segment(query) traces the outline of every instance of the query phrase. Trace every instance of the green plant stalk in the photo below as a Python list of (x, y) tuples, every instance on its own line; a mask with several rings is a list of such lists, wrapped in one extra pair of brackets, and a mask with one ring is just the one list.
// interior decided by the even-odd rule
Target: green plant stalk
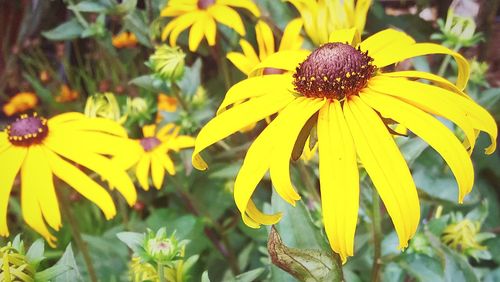
[(60, 204), (62, 213), (64, 214), (71, 228), (72, 235), (77, 247), (82, 255), (88, 271), (91, 282), (96, 282), (98, 281), (96, 272), (94, 267), (92, 263), (91, 257), (87, 246), (83, 239), (79, 228), (78, 223), (75, 219), (69, 205), (69, 198), (65, 195), (61, 195), (64, 193), (59, 193), (59, 198), (63, 200), (59, 202)]
[(374, 256), (372, 270), (372, 282), (380, 282), (381, 258), (381, 239), (382, 241), (381, 223), (380, 202), (378, 194), (375, 188), (373, 188), (372, 195), (372, 200), (373, 204), (372, 209), (373, 238), (374, 244)]
[(230, 88), (232, 84), (232, 80), (229, 71), (226, 58), (225, 56), (221, 56), (221, 52), (220, 51), (221, 47), (219, 43), (220, 41), (218, 36), (216, 43), (217, 42), (215, 46), (213, 46), (210, 48), (213, 58), (217, 64), (218, 68), (222, 71), (223, 74), (226, 91)]
[[(443, 61), (438, 71), (438, 76), (442, 76), (444, 75), (446, 71), (452, 56), (448, 55), (447, 54)], [(458, 51), (462, 46), (461, 44), (457, 44), (453, 49), (454, 52), (458, 52)]]
[(302, 181), (304, 185), (313, 198), (317, 203), (321, 203), (321, 198), (305, 165), (303, 161), (299, 159), (298, 164), (299, 174), (300, 174)]
[(189, 105), (186, 102), (180, 93), (181, 91), (179, 87), (176, 83), (172, 81), (172, 88), (171, 86), (172, 92), (176, 98), (180, 103), (181, 106), (185, 112), (189, 113), (190, 111)]
[(159, 280), (161, 282), (167, 282), (165, 278), (164, 268), (163, 264), (159, 263), (158, 264), (157, 269)]

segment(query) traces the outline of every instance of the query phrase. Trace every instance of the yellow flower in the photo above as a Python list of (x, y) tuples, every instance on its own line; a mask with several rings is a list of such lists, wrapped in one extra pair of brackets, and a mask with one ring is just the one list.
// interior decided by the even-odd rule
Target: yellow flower
[[(259, 63), (267, 57), (276, 52), (274, 36), (272, 30), (265, 22), (260, 20), (255, 27), (257, 41), (259, 49), (259, 53), (258, 55), (249, 42), (243, 39), (240, 40), (240, 46), (244, 53), (232, 52), (226, 56), (238, 69), (247, 75), (250, 75), (250, 71)], [(299, 35), (302, 27), (302, 20), (298, 19), (294, 19), (288, 24), (285, 29), (279, 46), (278, 51), (291, 50), (297, 50), (301, 48), (304, 39)]]
[(167, 153), (170, 151), (176, 151), (194, 146), (194, 138), (184, 135), (179, 135), (180, 128), (172, 124), (167, 124), (156, 132), (156, 125), (147, 125), (142, 128), (143, 134), (143, 139), (137, 140), (136, 145), (139, 149), (141, 153), (130, 161), (122, 159), (127, 156), (115, 156), (114, 161), (122, 167), (127, 168), (135, 166), (135, 172), (138, 182), (145, 191), (149, 190), (149, 172), (151, 171), (154, 188), (159, 189), (162, 187), (164, 178), (165, 170), (171, 175), (176, 174), (174, 163)]
[(56, 239), (47, 228), (46, 223), (54, 230), (58, 230), (61, 226), (61, 219), (58, 202), (53, 180), (53, 175), (72, 187), (79, 193), (93, 202), (102, 210), (106, 218), (110, 219), (117, 213), (112, 198), (104, 188), (86, 175), (71, 162), (73, 162), (95, 172), (112, 183), (132, 206), (136, 200), (136, 192), (133, 184), (126, 172), (114, 167), (106, 155), (124, 154), (131, 157), (137, 154), (133, 151), (135, 143), (128, 139), (125, 130), (115, 122), (99, 118), (88, 118), (79, 113), (66, 113), (54, 117), (48, 120), (35, 114), (33, 116), (23, 115), (6, 127), (0, 134), (0, 235), (5, 236), (9, 234), (7, 223), (7, 210), (9, 198), (14, 181), (19, 172), (21, 183), (21, 200), (22, 212), (25, 222), (32, 228), (39, 233), (53, 246)]
[(3, 107), (3, 111), (7, 116), (11, 116), (15, 114), (21, 113), (33, 109), (37, 105), (38, 99), (35, 93), (31, 92), (20, 92), (11, 98)]
[(74, 101), (79, 97), (79, 93), (78, 92), (71, 89), (68, 85), (64, 84), (65, 85), (61, 85), (60, 90), (60, 95), (55, 98), (57, 102), (62, 103), (64, 103)]
[(304, 22), (304, 29), (314, 44), (318, 46), (329, 42), (329, 35), (336, 30), (353, 28), (357, 28), (358, 32), (362, 33), (365, 25), (367, 13), (373, 0), (287, 0), (296, 7)]
[(126, 48), (135, 47), (137, 44), (137, 39), (134, 33), (128, 32), (122, 32), (118, 34), (113, 36), (112, 37), (112, 45), (117, 48)]
[(466, 251), (477, 250), (486, 250), (486, 247), (479, 244), (476, 237), (480, 231), (480, 222), (474, 222), (468, 219), (464, 219), (464, 220), (457, 222), (451, 224), (447, 226), (443, 232), (442, 239), (444, 243), (461, 252), (465, 253)]
[(250, 0), (170, 0), (167, 5), (161, 12), (161, 16), (166, 17), (176, 17), (167, 24), (162, 33), (162, 40), (166, 40), (170, 36), (170, 45), (175, 47), (177, 39), (181, 32), (185, 30), (191, 26), (189, 37), (189, 50), (193, 52), (197, 50), (201, 40), (205, 37), (210, 46), (214, 46), (216, 42), (216, 22), (226, 25), (242, 36), (245, 36), (245, 29), (241, 18), (237, 12), (231, 7), (242, 8), (251, 12), (254, 16), (259, 17), (260, 13), (256, 5)]
[[(416, 42), (404, 33), (390, 29), (379, 32), (361, 42), (356, 28), (333, 32), (329, 42), (312, 52), (304, 50), (279, 52), (272, 55), (255, 67), (252, 72), (267, 68), (288, 70), (286, 74), (251, 77), (233, 86), (228, 92), (214, 119), (204, 126), (197, 137), (193, 154), (193, 165), (202, 171), (208, 166), (199, 154), (202, 150), (248, 125), (277, 113), (276, 117), (255, 140), (249, 149), (235, 182), (234, 192), (236, 204), (246, 224), (257, 229), (262, 224), (273, 224), (280, 220), (281, 214), (267, 215), (258, 210), (251, 198), (256, 186), (268, 170), (277, 193), (292, 206), (300, 197), (291, 183), (289, 164), (294, 147), (300, 147), (296, 140), (304, 140), (311, 129), (311, 121), (316, 125), (319, 151), (319, 167), (323, 217), (327, 236), (334, 251), (340, 254), (344, 261), (353, 254), (354, 236), (357, 221), (359, 200), (359, 180), (357, 158), (362, 163), (385, 205), (398, 235), (400, 248), (404, 248), (417, 229), (420, 213), (418, 196), (410, 171), (382, 117), (391, 119), (403, 125), (424, 140), (440, 154), (449, 165), (457, 180), (459, 189), (459, 203), (471, 191), (474, 177), (473, 167), (469, 154), (473, 149), (479, 130), (490, 134), (492, 145), (485, 150), (490, 155), (496, 148), (497, 127), (491, 115), (462, 92), (468, 80), (469, 68), (466, 60), (459, 54), (437, 44)], [(430, 54), (449, 54), (457, 61), (459, 72), (456, 85), (436, 75), (420, 71), (382, 72), (382, 68), (410, 58)], [(437, 115), (452, 121), (466, 133), (464, 144), (432, 115)], [(436, 84), (431, 85), (415, 81), (413, 79), (425, 79)]]

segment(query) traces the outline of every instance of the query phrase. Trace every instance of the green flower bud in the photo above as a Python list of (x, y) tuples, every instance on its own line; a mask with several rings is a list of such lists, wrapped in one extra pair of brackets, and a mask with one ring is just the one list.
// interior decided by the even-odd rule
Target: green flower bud
[(123, 123), (126, 118), (121, 116), (120, 107), (118, 102), (114, 94), (109, 92), (103, 93), (97, 93), (87, 99), (84, 112), (86, 116), (93, 117), (99, 117), (113, 120), (118, 122)]
[(441, 33), (432, 35), (431, 38), (443, 41), (446, 45), (453, 46), (469, 47), (475, 45), (482, 40), (482, 33), (476, 33), (476, 25), (472, 17), (464, 16), (459, 15), (454, 13), (454, 11), (451, 7), (448, 11), (446, 22), (441, 19), (438, 20), (439, 30), (440, 28)]
[(149, 108), (148, 103), (144, 98), (140, 97), (137, 97), (133, 98), (128, 98), (127, 101), (127, 107), (126, 105), (127, 110), (126, 115), (128, 115), (134, 117), (140, 116), (146, 114), (147, 114)]
[(185, 65), (184, 58), (185, 60), (185, 55), (179, 47), (172, 47), (165, 45), (161, 45), (163, 46), (158, 47), (153, 55), (150, 56), (149, 60), (148, 65), (159, 77), (173, 81), (179, 80), (183, 76), (184, 72)]
[(160, 264), (167, 265), (171, 264), (173, 261), (178, 260), (182, 258), (182, 249), (186, 244), (188, 242), (184, 241), (178, 242), (173, 233), (170, 237), (166, 236), (166, 228), (161, 228), (156, 234), (150, 230), (145, 238), (144, 248), (148, 256), (152, 258), (155, 262)]
[(0, 248), (0, 281), (34, 281), (35, 276), (36, 272), (35, 268), (30, 264), (27, 258), (24, 254), (13, 247), (11, 243), (8, 243), (8, 245), (4, 247)]
[(489, 83), (487, 81), (486, 76), (489, 66), (487, 62), (480, 62), (478, 61), (474, 58), (469, 62), (471, 71), (470, 72), (470, 81), (474, 84), (485, 87), (489, 87)]

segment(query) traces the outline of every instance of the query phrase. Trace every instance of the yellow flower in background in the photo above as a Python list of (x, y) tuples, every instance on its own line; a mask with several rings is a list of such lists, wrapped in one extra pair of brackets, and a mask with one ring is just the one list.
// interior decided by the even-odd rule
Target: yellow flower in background
[(464, 253), (471, 250), (486, 250), (486, 247), (479, 244), (477, 237), (480, 231), (480, 222), (476, 221), (472, 221), (468, 219), (463, 219), (463, 220), (450, 224), (444, 229), (442, 237), (443, 242), (453, 248), (459, 251)]
[(137, 44), (137, 39), (134, 33), (128, 32), (122, 32), (118, 34), (113, 36), (112, 37), (112, 45), (117, 48), (128, 48), (135, 47)]
[(34, 108), (38, 104), (38, 99), (35, 93), (31, 92), (20, 92), (11, 98), (3, 107), (3, 111), (5, 115), (10, 116), (30, 110)]
[[(258, 43), (258, 55), (257, 53), (249, 42), (242, 38), (239, 42), (243, 53), (235, 52), (231, 52), (227, 54), (227, 58), (241, 71), (246, 75), (250, 75), (250, 72), (254, 67), (268, 56), (278, 51), (291, 50), (297, 50), (301, 48), (304, 39), (299, 35), (302, 28), (302, 19), (294, 19), (285, 28), (278, 50), (276, 50), (274, 36), (272, 31), (268, 24), (261, 20), (259, 20), (255, 27), (257, 43)], [(273, 73), (272, 71), (268, 70), (263, 74)]]
[(182, 32), (190, 27), (189, 40), (189, 51), (195, 52), (204, 36), (207, 40), (209, 46), (214, 46), (216, 42), (216, 21), (234, 30), (243, 37), (245, 34), (245, 28), (242, 20), (240, 16), (232, 7), (245, 9), (252, 13), (255, 17), (259, 17), (260, 13), (257, 6), (250, 0), (169, 0), (167, 5), (161, 12), (161, 17), (175, 17), (166, 26), (162, 33), (162, 40), (166, 40), (169, 36), (169, 41), (171, 46), (175, 46), (178, 37)]
[(125, 155), (130, 158), (134, 156), (134, 142), (128, 139), (125, 130), (115, 122), (99, 118), (88, 118), (79, 113), (66, 113), (54, 117), (48, 120), (35, 114), (31, 116), (24, 115), (7, 126), (5, 131), (0, 132), (0, 235), (6, 237), (9, 233), (7, 223), (7, 211), (9, 198), (15, 179), (19, 172), (21, 182), (20, 193), (23, 218), (28, 225), (45, 238), (50, 245), (54, 246), (56, 238), (51, 234), (46, 224), (55, 230), (59, 230), (61, 226), (61, 219), (56, 191), (54, 186), (53, 175), (69, 185), (82, 195), (97, 205), (103, 212), (107, 220), (115, 216), (116, 210), (112, 199), (108, 192), (100, 185), (75, 166), (75, 163), (95, 172), (112, 183), (125, 198), (131, 206), (136, 202), (136, 192), (133, 184), (126, 172), (116, 168), (106, 156)]
[(359, 34), (363, 32), (366, 21), (366, 16), (372, 2), (372, 0), (286, 0), (294, 5), (297, 10), (300, 14), (304, 22), (304, 28), (307, 34), (315, 45), (319, 46), (329, 42), (329, 35), (336, 30), (344, 29), (357, 28)]
[[(199, 154), (205, 148), (247, 126), (276, 113), (276, 117), (255, 140), (249, 149), (235, 181), (234, 192), (235, 201), (245, 223), (256, 229), (262, 224), (273, 224), (280, 220), (281, 214), (266, 215), (259, 210), (251, 199), (257, 185), (269, 169), (274, 189), (284, 200), (293, 205), (300, 198), (290, 179), (290, 159), (297, 139), (304, 140), (304, 125), (312, 121), (317, 129), (322, 212), (327, 236), (334, 251), (340, 254), (344, 262), (353, 254), (359, 203), (359, 180), (357, 158), (362, 163), (385, 205), (398, 235), (400, 248), (406, 247), (410, 238), (414, 235), (419, 223), (420, 211), (418, 196), (409, 168), (382, 118), (388, 118), (401, 124), (424, 140), (440, 154), (449, 165), (457, 180), (459, 189), (459, 203), (471, 191), (474, 180), (474, 173), (470, 156), (479, 130), (490, 134), (492, 144), (485, 151), (490, 155), (496, 147), (497, 126), (491, 115), (462, 92), (468, 80), (469, 66), (461, 55), (440, 45), (429, 43), (417, 43), (405, 33), (390, 29), (379, 32), (361, 42), (356, 29), (334, 31), (328, 42), (312, 52), (304, 50), (279, 52), (272, 55), (255, 67), (252, 72), (267, 68), (282, 69), (292, 73), (251, 77), (235, 85), (229, 90), (216, 115), (200, 132), (196, 140), (193, 155), (193, 166), (204, 171), (208, 166)], [(420, 71), (382, 72), (383, 68), (410, 58), (430, 54), (445, 54), (453, 56), (457, 63), (459, 71), (456, 85), (436, 75)], [(465, 132), (464, 144), (448, 129), (432, 115), (440, 116), (453, 122)], [(423, 79), (431, 81), (434, 86), (412, 80)]]
[(59, 95), (54, 99), (58, 102), (61, 103), (65, 103), (74, 101), (79, 97), (79, 93), (78, 92), (71, 89), (68, 85), (64, 84), (65, 85), (61, 85)]
[(130, 162), (123, 159), (127, 156), (117, 156), (113, 159), (118, 165), (124, 168), (128, 168), (135, 165), (135, 172), (138, 182), (145, 191), (149, 190), (149, 175), (151, 172), (154, 188), (159, 189), (162, 187), (164, 178), (165, 170), (172, 176), (176, 173), (174, 164), (171, 158), (169, 157), (168, 152), (173, 151), (177, 152), (181, 149), (192, 147), (194, 146), (194, 138), (184, 135), (179, 135), (180, 127), (171, 124), (167, 124), (156, 132), (157, 125), (148, 125), (143, 127), (143, 138), (136, 141), (136, 147), (139, 147), (140, 154)]

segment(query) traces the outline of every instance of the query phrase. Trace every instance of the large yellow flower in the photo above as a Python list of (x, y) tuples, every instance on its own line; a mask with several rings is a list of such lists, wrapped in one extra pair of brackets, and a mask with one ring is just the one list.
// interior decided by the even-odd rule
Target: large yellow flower
[[(235, 52), (231, 52), (227, 54), (227, 58), (241, 71), (248, 76), (252, 69), (263, 60), (270, 55), (276, 52), (275, 41), (273, 33), (270, 27), (263, 21), (259, 21), (256, 25), (255, 29), (259, 52), (258, 56), (257, 53), (249, 42), (243, 39), (239, 41), (243, 53)], [(291, 50), (299, 50), (301, 47), (304, 39), (299, 35), (302, 28), (302, 20), (298, 19), (294, 19), (288, 24), (285, 29), (279, 46), (278, 51)]]
[(314, 44), (319, 45), (329, 42), (329, 35), (336, 30), (353, 28), (357, 28), (358, 32), (362, 33), (366, 22), (367, 13), (371, 4), (372, 0), (287, 0), (296, 7), (304, 22), (304, 29)]
[(24, 115), (7, 126), (6, 130), (0, 133), (0, 235), (5, 236), (9, 235), (7, 223), (7, 210), (9, 198), (15, 178), (20, 171), (22, 215), (27, 224), (45, 238), (49, 244), (54, 245), (55, 239), (45, 224), (58, 231), (61, 226), (61, 218), (57, 196), (53, 181), (53, 175), (72, 187), (79, 193), (93, 202), (101, 209), (108, 220), (116, 214), (115, 206), (111, 197), (105, 189), (89, 177), (72, 163), (76, 163), (93, 171), (112, 183), (125, 198), (131, 206), (136, 202), (136, 192), (133, 184), (126, 172), (114, 167), (109, 159), (105, 155), (126, 154), (130, 156), (134, 155), (133, 142), (127, 138), (125, 130), (113, 121), (99, 118), (88, 118), (79, 113), (65, 113), (47, 120), (34, 114), (33, 116)]
[(128, 168), (135, 165), (135, 172), (138, 182), (145, 191), (149, 190), (149, 173), (151, 173), (153, 184), (156, 189), (160, 189), (163, 185), (165, 170), (172, 176), (176, 173), (174, 164), (171, 158), (169, 157), (168, 152), (173, 151), (177, 152), (181, 149), (192, 147), (194, 146), (194, 138), (184, 135), (179, 135), (180, 127), (173, 124), (167, 124), (156, 132), (157, 125), (148, 125), (143, 127), (143, 138), (138, 140), (135, 144), (139, 148), (140, 154), (133, 159), (130, 159), (125, 156), (121, 155), (115, 157), (114, 161), (124, 168)]
[[(199, 154), (203, 149), (248, 125), (275, 113), (278, 115), (256, 139), (249, 149), (235, 182), (234, 192), (236, 204), (246, 224), (256, 228), (263, 224), (274, 224), (281, 218), (280, 214), (266, 215), (257, 209), (251, 198), (256, 186), (268, 170), (276, 192), (292, 206), (300, 197), (290, 181), (289, 161), (295, 146), (311, 129), (311, 122), (318, 130), (320, 186), (325, 229), (333, 250), (340, 254), (344, 261), (353, 254), (354, 238), (358, 212), (359, 192), (358, 158), (366, 170), (385, 205), (398, 234), (400, 248), (404, 248), (417, 229), (420, 211), (416, 188), (409, 169), (382, 117), (391, 119), (406, 127), (425, 141), (439, 153), (449, 165), (457, 180), (459, 189), (459, 203), (472, 190), (474, 175), (470, 155), (480, 130), (490, 134), (492, 144), (485, 152), (492, 153), (496, 147), (497, 126), (491, 115), (462, 92), (467, 82), (469, 70), (467, 62), (461, 55), (437, 44), (417, 43), (404, 33), (390, 29), (379, 32), (360, 43), (359, 36), (354, 28), (333, 32), (329, 42), (312, 52), (303, 50), (275, 53), (255, 67), (252, 72), (267, 68), (289, 70), (286, 74), (251, 77), (233, 86), (228, 92), (216, 116), (200, 132), (196, 140), (193, 161), (194, 167), (203, 170), (208, 166)], [(383, 68), (406, 59), (427, 54), (450, 54), (458, 61), (459, 73), (456, 85), (436, 75), (420, 71), (382, 72)], [(466, 133), (464, 144), (434, 116), (440, 116), (453, 122)], [(418, 82), (413, 79), (430, 80), (434, 85)]]
[(193, 52), (197, 50), (201, 40), (205, 37), (210, 46), (214, 46), (216, 42), (216, 21), (231, 28), (243, 37), (245, 34), (245, 28), (241, 18), (237, 12), (231, 7), (242, 8), (251, 12), (254, 16), (259, 17), (260, 13), (256, 5), (250, 0), (170, 0), (167, 5), (161, 12), (161, 16), (166, 17), (176, 17), (167, 24), (162, 33), (162, 40), (166, 40), (170, 36), (170, 45), (175, 47), (177, 39), (181, 32), (190, 27), (189, 42), (189, 49)]

